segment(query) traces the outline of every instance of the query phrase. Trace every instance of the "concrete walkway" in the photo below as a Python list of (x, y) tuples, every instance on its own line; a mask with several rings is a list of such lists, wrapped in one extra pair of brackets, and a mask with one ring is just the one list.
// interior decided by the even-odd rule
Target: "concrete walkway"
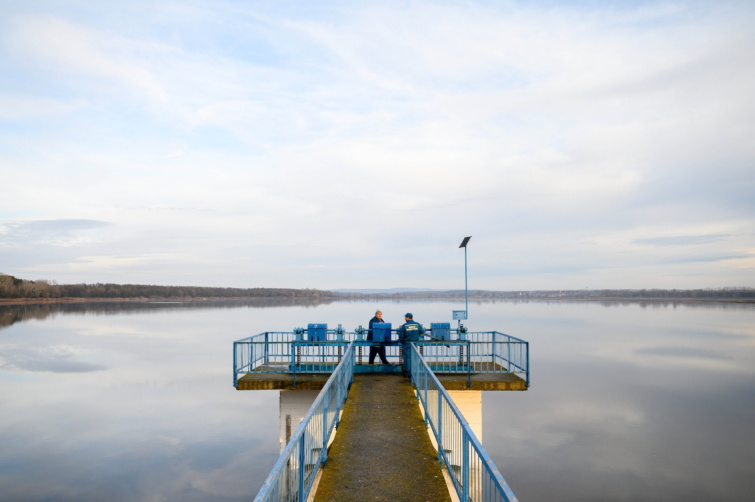
[(340, 425), (329, 453), (327, 462), (314, 498), (315, 502), (377, 501), (394, 502), (438, 502), (451, 500), (445, 481), (437, 460), (437, 453), (432, 445), (412, 386), (408, 379), (400, 375), (388, 374), (356, 374), (350, 391)]

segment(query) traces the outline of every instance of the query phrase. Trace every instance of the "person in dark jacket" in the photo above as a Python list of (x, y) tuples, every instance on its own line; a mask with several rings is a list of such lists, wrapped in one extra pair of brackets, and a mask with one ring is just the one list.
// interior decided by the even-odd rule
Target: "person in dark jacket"
[(405, 322), (398, 330), (399, 340), (402, 344), (403, 348), (403, 371), (405, 376), (410, 376), (411, 372), (411, 342), (420, 340), (420, 336), (424, 335), (425, 331), (421, 324), (413, 320), (413, 313), (405, 313)]
[[(369, 359), (369, 363), (370, 365), (374, 364), (375, 356), (379, 355), (381, 362), (385, 365), (389, 364), (386, 357), (386, 350), (384, 345), (380, 344), (379, 346), (370, 346)], [(373, 325), (376, 323), (381, 323), (385, 322), (382, 317), (382, 311), (377, 310), (374, 317), (369, 322), (369, 328), (367, 336), (367, 341), (373, 341)]]

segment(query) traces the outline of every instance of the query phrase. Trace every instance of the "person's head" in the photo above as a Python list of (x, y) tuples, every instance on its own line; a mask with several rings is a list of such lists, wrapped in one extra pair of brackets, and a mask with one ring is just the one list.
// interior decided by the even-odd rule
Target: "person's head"
[(378, 319), (382, 319), (382, 311), (380, 310), (376, 310), (375, 315)]
[(408, 320), (413, 320), (413, 314), (411, 313), (406, 313), (405, 315), (405, 319)]

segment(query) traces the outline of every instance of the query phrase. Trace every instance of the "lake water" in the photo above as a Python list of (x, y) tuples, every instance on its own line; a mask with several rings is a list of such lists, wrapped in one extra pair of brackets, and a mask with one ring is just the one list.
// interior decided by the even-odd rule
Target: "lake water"
[[(0, 315), (0, 501), (220, 501), (251, 500), (279, 454), (279, 391), (236, 391), (232, 385), (232, 341), (264, 331), (288, 331), (315, 321), (352, 328), (366, 324), (377, 306), (384, 310), (386, 321), (399, 325), (408, 310), (422, 323), (449, 321), (453, 310), (464, 304), (445, 302), (369, 302), (299, 303), (205, 303), (91, 304), (38, 307), (1, 307)], [(497, 330), (530, 341), (532, 386), (527, 392), (485, 392), (482, 399), (483, 443), (521, 502), (638, 500), (647, 501), (749, 501), (755, 497), (755, 306), (735, 304), (670, 304), (522, 302), (470, 303), (470, 330)]]

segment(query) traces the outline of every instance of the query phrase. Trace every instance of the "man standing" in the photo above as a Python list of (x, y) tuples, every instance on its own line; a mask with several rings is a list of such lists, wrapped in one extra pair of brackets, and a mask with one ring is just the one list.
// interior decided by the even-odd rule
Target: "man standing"
[(418, 341), (425, 331), (421, 324), (413, 320), (413, 313), (405, 313), (405, 322), (398, 330), (399, 340), (402, 344), (403, 350), (403, 371), (405, 376), (410, 376), (411, 372), (411, 342)]
[[(370, 365), (374, 364), (375, 356), (379, 354), (382, 364), (386, 365), (389, 364), (387, 360), (385, 347), (382, 343), (378, 346), (370, 345), (369, 362)], [(367, 336), (367, 341), (373, 341), (373, 325), (376, 323), (383, 323), (382, 312), (377, 310), (374, 317), (369, 321), (369, 328)]]

